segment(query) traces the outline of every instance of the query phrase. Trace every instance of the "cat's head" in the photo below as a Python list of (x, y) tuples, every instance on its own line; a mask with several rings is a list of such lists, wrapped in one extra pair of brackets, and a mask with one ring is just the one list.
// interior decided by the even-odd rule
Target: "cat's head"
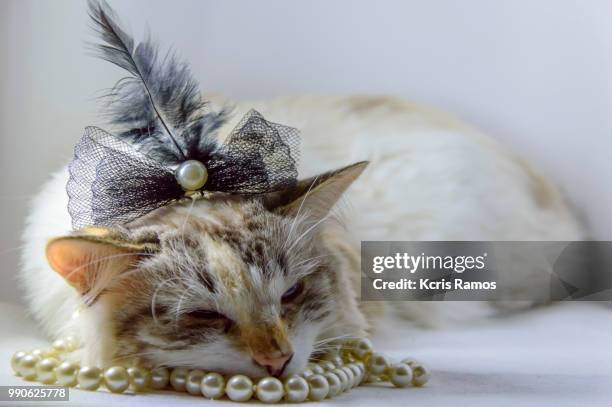
[(220, 196), (162, 208), (131, 224), (115, 229), (90, 228), (71, 235), (54, 239), (47, 245), (47, 257), (52, 268), (66, 279), (82, 296), (86, 308), (79, 318), (86, 318), (81, 335), (89, 351), (107, 355), (107, 361), (136, 358), (151, 366), (185, 366), (230, 373), (240, 372), (254, 376), (290, 374), (302, 369), (316, 347), (317, 336), (337, 320), (339, 282), (337, 260), (325, 242), (323, 226), (337, 200), (363, 170), (368, 163), (360, 163), (299, 182), (294, 188), (254, 198)]

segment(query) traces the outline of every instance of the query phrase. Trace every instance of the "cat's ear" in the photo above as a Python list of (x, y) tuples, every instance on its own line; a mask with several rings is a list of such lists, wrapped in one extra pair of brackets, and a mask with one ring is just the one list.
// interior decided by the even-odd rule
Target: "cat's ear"
[(342, 168), (324, 173), (317, 176), (299, 181), (294, 187), (268, 194), (264, 197), (264, 204), (268, 210), (288, 216), (295, 216), (298, 212), (306, 210), (317, 218), (321, 218), (327, 215), (327, 214), (347, 189), (361, 174), (370, 162), (362, 161)]
[(81, 294), (89, 293), (95, 283), (99, 282), (103, 277), (109, 278), (135, 266), (143, 252), (155, 251), (156, 245), (152, 243), (138, 243), (123, 239), (119, 235), (107, 229), (95, 228), (89, 228), (75, 234), (51, 239), (46, 246), (46, 254), (48, 262), (52, 269), (60, 275)]

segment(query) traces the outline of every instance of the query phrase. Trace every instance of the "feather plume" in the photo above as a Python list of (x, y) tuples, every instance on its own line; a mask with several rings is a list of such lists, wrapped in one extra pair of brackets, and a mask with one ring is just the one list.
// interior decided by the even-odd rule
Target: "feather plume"
[(137, 44), (121, 27), (115, 14), (105, 1), (89, 0), (89, 13), (95, 30), (103, 41), (93, 47), (99, 57), (127, 71), (129, 76), (118, 81), (108, 95), (107, 111), (111, 124), (116, 127), (117, 135), (134, 145), (148, 156), (168, 165), (173, 165), (197, 155), (200, 161), (217, 148), (215, 132), (226, 121), (227, 111), (212, 112), (208, 110), (207, 102), (201, 98), (196, 80), (192, 77), (189, 67), (170, 52), (161, 56), (158, 49), (148, 36), (143, 42)]

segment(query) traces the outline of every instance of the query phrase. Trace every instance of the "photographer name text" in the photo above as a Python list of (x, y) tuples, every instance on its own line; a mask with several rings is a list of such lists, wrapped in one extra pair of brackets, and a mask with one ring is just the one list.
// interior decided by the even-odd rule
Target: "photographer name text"
[[(446, 291), (469, 290), (494, 290), (498, 287), (496, 281), (489, 281), (478, 275), (478, 281), (469, 281), (461, 277), (466, 272), (486, 273), (487, 252), (477, 256), (453, 256), (427, 255), (423, 253), (416, 255), (405, 253), (398, 253), (387, 256), (377, 256), (373, 258), (371, 270), (377, 277), (372, 280), (372, 285), (375, 290), (425, 290)], [(441, 278), (433, 278), (426, 273), (433, 272), (444, 272), (451, 277)], [(457, 277), (452, 277), (452, 274), (457, 274)], [(405, 275), (409, 275), (405, 278), (400, 278)]]

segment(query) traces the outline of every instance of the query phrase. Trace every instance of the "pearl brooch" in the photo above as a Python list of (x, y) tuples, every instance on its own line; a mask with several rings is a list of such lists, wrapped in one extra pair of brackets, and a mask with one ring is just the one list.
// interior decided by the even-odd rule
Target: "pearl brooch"
[(185, 191), (196, 191), (202, 188), (206, 183), (208, 179), (208, 170), (202, 163), (196, 160), (187, 160), (179, 165), (176, 171), (175, 176), (177, 181)]
[(366, 339), (346, 342), (331, 354), (325, 355), (323, 360), (318, 363), (310, 363), (302, 373), (282, 379), (271, 377), (261, 378), (254, 384), (251, 378), (241, 374), (225, 377), (218, 373), (180, 367), (148, 369), (141, 367), (110, 366), (104, 370), (94, 366), (81, 366), (68, 360), (67, 355), (79, 348), (78, 343), (73, 336), (53, 342), (52, 350), (36, 349), (30, 352), (15, 352), (10, 361), (15, 374), (27, 380), (35, 380), (45, 384), (53, 384), (94, 391), (102, 386), (114, 393), (122, 393), (126, 391), (143, 392), (149, 389), (166, 389), (170, 387), (174, 390), (213, 399), (228, 398), (233, 401), (244, 402), (254, 398), (265, 403), (276, 403), (284, 399), (289, 402), (318, 401), (336, 396), (367, 381), (374, 382), (388, 381), (398, 388), (426, 385), (431, 373), (424, 365), (409, 357), (391, 365), (386, 357), (373, 351), (372, 343)]

